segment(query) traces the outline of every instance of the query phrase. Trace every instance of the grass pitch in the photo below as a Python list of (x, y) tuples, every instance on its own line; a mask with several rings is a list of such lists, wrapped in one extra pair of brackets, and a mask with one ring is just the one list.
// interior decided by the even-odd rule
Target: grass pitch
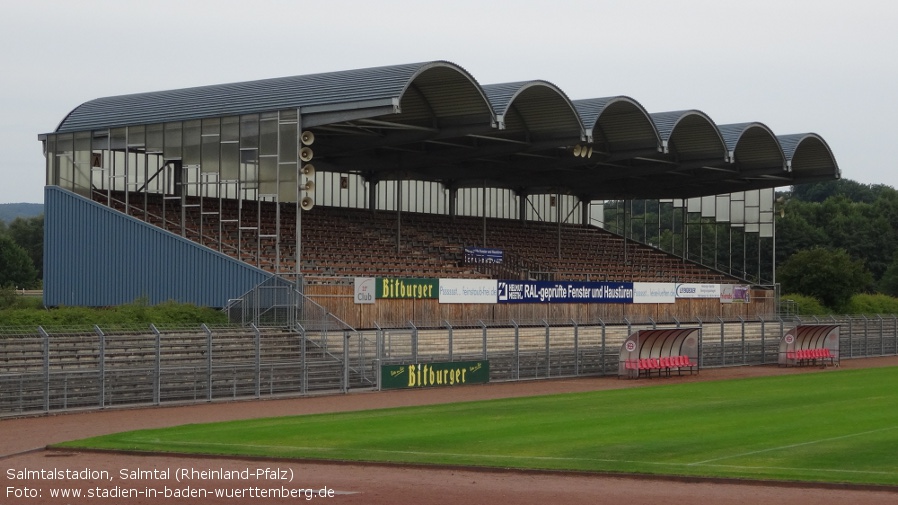
[(665, 385), (661, 380), (651, 387), (357, 412), (249, 420), (129, 432), (59, 444), (68, 448), (84, 447), (144, 451), (425, 464), (609, 472), (892, 485), (898, 485), (898, 368), (879, 368), (724, 381)]

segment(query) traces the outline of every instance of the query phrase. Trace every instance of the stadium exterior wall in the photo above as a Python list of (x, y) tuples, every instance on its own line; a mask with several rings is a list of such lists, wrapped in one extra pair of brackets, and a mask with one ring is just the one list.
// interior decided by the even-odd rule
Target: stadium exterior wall
[(44, 305), (49, 306), (111, 306), (129, 303), (143, 297), (151, 304), (174, 301), (212, 307), (224, 307), (230, 298), (237, 298), (273, 275), (264, 271), (55, 186), (46, 186), (45, 192), (44, 283)]

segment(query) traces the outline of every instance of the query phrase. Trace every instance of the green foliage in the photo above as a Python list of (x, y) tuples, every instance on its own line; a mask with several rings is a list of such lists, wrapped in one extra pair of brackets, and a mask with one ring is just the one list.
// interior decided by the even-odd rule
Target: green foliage
[(898, 462), (892, 449), (898, 442), (894, 421), (898, 416), (898, 367), (885, 367), (738, 380), (669, 384), (651, 387), (344, 413), (233, 421), (122, 433), (59, 445), (67, 448), (86, 447), (141, 451), (236, 455), (252, 457), (302, 458), (422, 464), (654, 474), (898, 485)]
[(0, 310), (15, 306), (18, 297), (15, 292), (13, 288), (6, 288), (4, 289), (0, 289)]
[(825, 315), (833, 313), (828, 309), (817, 299), (811, 296), (807, 296), (799, 294), (791, 293), (781, 295), (781, 304), (794, 307), (794, 313), (801, 316), (806, 315)]
[(863, 261), (875, 280), (879, 289), (888, 288), (887, 293), (898, 295), (898, 281), (882, 281), (898, 252), (898, 190), (882, 185), (863, 185), (849, 180), (840, 180), (793, 187), (791, 194), (787, 195), (788, 202), (784, 207), (785, 215), (777, 220), (777, 259), (779, 266), (797, 252), (819, 246), (843, 249), (854, 259)]
[(846, 178), (829, 181), (793, 186), (791, 196), (804, 201), (821, 203), (831, 197), (842, 196), (852, 201), (870, 203), (884, 195), (895, 191), (891, 187), (884, 185), (866, 185)]
[(9, 224), (7, 232), (8, 236), (26, 252), (31, 260), (39, 280), (43, 277), (43, 249), (44, 217), (41, 215), (30, 218), (17, 218)]
[(39, 310), (43, 308), (41, 297), (31, 296), (23, 296), (17, 293), (12, 287), (7, 287), (9, 288), (0, 289), (0, 310), (9, 309), (24, 309)]
[(850, 301), (846, 306), (845, 313), (852, 314), (864, 314), (868, 315), (883, 314), (898, 314), (898, 298), (893, 297), (881, 294), (859, 294), (852, 297)]
[(4, 326), (90, 328), (95, 325), (116, 327), (129, 326), (140, 326), (145, 327), (151, 324), (163, 326), (192, 326), (201, 324), (216, 325), (224, 325), (228, 323), (226, 314), (214, 309), (169, 301), (158, 305), (148, 305), (145, 299), (139, 299), (132, 303), (116, 307), (104, 308), (72, 307), (43, 308), (39, 299), (12, 295), (12, 302), (7, 292), (0, 292), (0, 320)]
[(816, 298), (834, 312), (842, 312), (852, 296), (870, 287), (873, 278), (862, 262), (851, 258), (846, 251), (839, 249), (834, 250), (820, 247), (798, 252), (791, 256), (779, 269), (778, 278), (782, 285), (784, 292), (792, 292)]
[(898, 296), (898, 255), (895, 258), (886, 270), (876, 286), (880, 292), (892, 296)]
[(8, 235), (0, 235), (0, 287), (14, 287), (31, 289), (39, 285), (39, 279), (38, 274), (33, 264), (26, 251), (12, 240)]
[(782, 218), (778, 218), (776, 224), (776, 253), (777, 261), (780, 265), (797, 251), (809, 249), (819, 245), (828, 243), (829, 239), (825, 230), (818, 226), (810, 210), (810, 204), (805, 204), (801, 202), (794, 203), (790, 202), (789, 209)]

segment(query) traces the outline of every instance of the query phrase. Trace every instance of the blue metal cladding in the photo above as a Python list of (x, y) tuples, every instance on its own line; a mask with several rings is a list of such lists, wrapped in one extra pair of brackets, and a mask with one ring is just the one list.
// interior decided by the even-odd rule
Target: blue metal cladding
[(212, 307), (224, 307), (229, 299), (239, 297), (273, 275), (269, 273), (57, 187), (47, 186), (45, 190), (44, 283), (44, 305), (49, 306), (113, 306), (132, 302), (145, 296), (151, 304), (174, 301)]

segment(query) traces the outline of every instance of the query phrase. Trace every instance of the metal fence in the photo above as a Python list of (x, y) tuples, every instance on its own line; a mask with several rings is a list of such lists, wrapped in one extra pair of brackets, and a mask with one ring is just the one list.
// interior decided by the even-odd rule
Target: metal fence
[(662, 325), (651, 321), (597, 321), (481, 323), (462, 327), (445, 321), (440, 327), (420, 328), (412, 325), (357, 331), (341, 323), (320, 307), (308, 306), (305, 319), (292, 327), (228, 327), (113, 329), (95, 327), (92, 331), (0, 330), (0, 416), (29, 415), (76, 409), (99, 409), (122, 406), (155, 405), (337, 392), (361, 388), (378, 389), (380, 365), (454, 361), (490, 360), (490, 381), (505, 381), (562, 377), (617, 375), (621, 344), (636, 330), (672, 327), (696, 327), (700, 329), (699, 366), (712, 367), (776, 364), (782, 335), (797, 324), (840, 324), (840, 359), (898, 354), (898, 316), (835, 316), (826, 318), (693, 321)]

